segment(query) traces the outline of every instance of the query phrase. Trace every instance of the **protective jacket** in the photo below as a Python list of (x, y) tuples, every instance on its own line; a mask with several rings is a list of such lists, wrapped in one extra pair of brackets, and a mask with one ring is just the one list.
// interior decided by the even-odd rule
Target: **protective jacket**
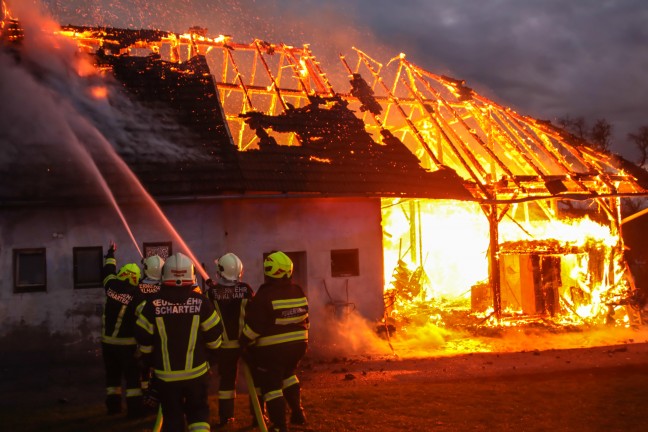
[(307, 299), (301, 287), (292, 283), (288, 278), (270, 279), (260, 287), (246, 309), (246, 321), (240, 341), (243, 346), (253, 343), (255, 348), (251, 350), (252, 362), (255, 369), (255, 382), (259, 382), (269, 417), (274, 429), (282, 431), (286, 430), (286, 403), (291, 407), (291, 422), (302, 425), (305, 420), (301, 403), (299, 380), (296, 375), (296, 369), (307, 348), (309, 321), (309, 309)]
[(293, 283), (288, 279), (283, 279), (272, 280), (260, 286), (257, 292), (246, 308), (245, 324), (241, 341), (245, 346), (253, 341), (257, 347), (308, 340), (309, 317), (308, 313), (309, 309), (307, 299), (301, 287)]
[(139, 290), (143, 295), (157, 293), (160, 289), (161, 282), (158, 280), (152, 279), (145, 277), (140, 281), (139, 286)]
[(104, 278), (103, 283), (106, 296), (106, 301), (104, 306), (102, 336), (102, 342), (113, 345), (137, 345), (134, 336), (136, 299), (138, 294), (138, 287), (131, 285), (128, 281), (118, 279), (116, 261), (113, 254), (109, 252), (105, 258), (103, 270), (103, 274)]
[(145, 300), (150, 297), (150, 296), (159, 292), (161, 285), (161, 281), (152, 279), (146, 277), (140, 280), (136, 294), (135, 301), (135, 312), (136, 318), (141, 313), (141, 309), (143, 308)]
[(156, 377), (163, 381), (169, 382), (194, 379), (203, 375), (208, 371), (208, 350), (216, 350), (222, 343), (222, 328), (220, 318), (210, 301), (204, 296), (194, 290), (195, 286), (168, 286), (162, 285), (158, 293), (147, 296), (137, 320), (136, 335), (140, 350), (153, 367)]
[(210, 278), (207, 282), (207, 296), (212, 301), (217, 312), (221, 315), (223, 328), (223, 341), (216, 361), (219, 375), (218, 390), (218, 404), (220, 424), (225, 426), (234, 416), (234, 410), (236, 394), (236, 384), (238, 373), (238, 365), (241, 354), (239, 339), (243, 329), (246, 305), (253, 295), (253, 291), (249, 285), (243, 282), (231, 282), (220, 279), (219, 283), (214, 283)]
[[(138, 290), (135, 301), (135, 320), (139, 316), (146, 302), (146, 299), (159, 292), (161, 285), (161, 281), (157, 279), (153, 279), (146, 277), (139, 281)], [(141, 382), (143, 390), (148, 390), (150, 382), (152, 378), (152, 370), (146, 364), (141, 371)]]
[(249, 301), (253, 296), (252, 288), (246, 283), (242, 282), (237, 282), (230, 285), (221, 282), (217, 283), (211, 283), (208, 282), (207, 296), (213, 303), (215, 308), (221, 317), (224, 330), (222, 348), (238, 348), (239, 344), (238, 340), (242, 332), (244, 323), (246, 307)]

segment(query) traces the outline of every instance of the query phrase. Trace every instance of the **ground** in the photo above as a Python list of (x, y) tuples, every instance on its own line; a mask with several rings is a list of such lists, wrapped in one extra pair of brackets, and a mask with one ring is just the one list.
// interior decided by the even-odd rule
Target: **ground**
[[(303, 362), (300, 375), (303, 386), (303, 401), (309, 422), (308, 426), (291, 429), (295, 431), (469, 431), (503, 430), (510, 431), (645, 431), (648, 403), (648, 332), (644, 329), (616, 333), (601, 345), (602, 333), (550, 334), (527, 331), (517, 337), (492, 336), (469, 341), (449, 341), (422, 357), (409, 351), (406, 346), (394, 341), (395, 352), (334, 355), (332, 351), (311, 351)], [(8, 431), (150, 431), (155, 417), (129, 421), (122, 416), (109, 417), (104, 414), (101, 363), (97, 350), (71, 358), (65, 354), (36, 356), (31, 353), (0, 356), (0, 429)], [(253, 431), (243, 384), (237, 402), (237, 421), (228, 431)], [(211, 397), (212, 419), (216, 423), (217, 399)], [(524, 340), (540, 347), (529, 349), (519, 347)], [(541, 347), (539, 341), (553, 342), (554, 348)], [(473, 352), (460, 352), (462, 344), (470, 345)], [(476, 347), (482, 347), (482, 352), (475, 352)], [(566, 347), (568, 338), (572, 347)]]

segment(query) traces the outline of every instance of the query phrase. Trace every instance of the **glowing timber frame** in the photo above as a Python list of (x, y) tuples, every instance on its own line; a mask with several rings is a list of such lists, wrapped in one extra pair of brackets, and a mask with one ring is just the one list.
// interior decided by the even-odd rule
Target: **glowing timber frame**
[[(614, 234), (621, 238), (620, 198), (648, 195), (635, 178), (614, 164), (611, 156), (594, 150), (567, 133), (546, 122), (521, 115), (476, 93), (462, 81), (431, 73), (409, 62), (402, 53), (384, 65), (354, 47), (357, 61), (353, 69), (342, 54), (338, 56), (342, 67), (336, 74), (348, 78), (357, 74), (369, 80), (373, 98), (383, 108), (379, 113), (371, 112), (357, 96), (337, 91), (308, 46), (296, 47), (256, 40), (248, 44), (234, 43), (230, 36), (206, 37), (206, 29), (194, 28), (183, 35), (159, 31), (139, 31), (69, 26), (62, 29), (61, 33), (76, 40), (88, 50), (109, 47), (123, 53), (143, 49), (164, 55), (174, 63), (198, 54), (205, 55), (212, 69), (221, 71), (213, 76), (234, 142), (241, 151), (258, 144), (258, 136), (248, 128), (240, 115), (254, 110), (273, 116), (307, 104), (313, 97), (328, 98), (338, 97), (349, 103), (349, 108), (362, 115), (366, 130), (380, 143), (380, 129), (387, 129), (400, 139), (420, 160), (422, 166), (433, 171), (445, 165), (455, 170), (464, 180), (467, 187), (488, 218), (490, 228), (489, 279), (493, 292), (495, 315), (501, 316), (501, 300), (499, 266), (499, 222), (514, 204), (536, 201), (549, 217), (553, 217), (557, 199), (594, 200), (607, 213)], [(298, 144), (298, 137), (288, 133), (278, 142), (289, 145)], [(338, 88), (350, 86), (342, 78)], [(622, 252), (623, 246), (621, 239), (617, 249)]]

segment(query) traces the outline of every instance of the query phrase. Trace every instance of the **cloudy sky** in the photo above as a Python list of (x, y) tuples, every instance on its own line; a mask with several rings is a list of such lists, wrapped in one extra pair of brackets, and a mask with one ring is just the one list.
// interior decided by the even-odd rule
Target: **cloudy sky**
[(590, 124), (603, 117), (613, 125), (613, 150), (631, 159), (636, 159), (636, 153), (625, 135), (648, 124), (648, 3), (644, 0), (258, 0), (166, 0), (40, 0), (47, 12), (61, 24), (102, 25), (135, 28), (154, 28), (182, 32), (194, 25), (209, 28), (209, 35), (230, 34), (238, 41), (248, 42), (253, 38), (298, 45), (310, 42), (316, 55), (326, 49), (348, 52), (353, 45), (384, 62), (404, 51), (409, 60), (433, 72), (466, 80), (468, 85), (484, 95), (527, 115), (553, 121), (566, 115), (573, 117), (583, 116)]

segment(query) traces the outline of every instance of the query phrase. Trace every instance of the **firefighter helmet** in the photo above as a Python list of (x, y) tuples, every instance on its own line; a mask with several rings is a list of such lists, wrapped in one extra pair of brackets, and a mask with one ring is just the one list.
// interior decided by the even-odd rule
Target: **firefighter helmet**
[(171, 255), (165, 262), (162, 273), (162, 282), (164, 285), (179, 286), (190, 286), (195, 284), (195, 272), (193, 263), (189, 257), (181, 253)]
[(138, 265), (134, 263), (129, 263), (122, 266), (117, 275), (117, 279), (129, 282), (131, 285), (136, 286), (138, 285), (140, 279), (141, 273), (140, 269)]
[(264, 274), (269, 277), (274, 278), (289, 278), (292, 276), (293, 268), (293, 262), (286, 254), (280, 251), (276, 251), (267, 256), (264, 261)]
[(243, 272), (243, 264), (236, 254), (232, 253), (228, 253), (215, 260), (217, 267), (217, 273), (219, 276), (227, 281), (235, 282), (240, 280)]
[(143, 267), (145, 276), (152, 280), (156, 280), (157, 281), (161, 280), (162, 273), (162, 269), (164, 265), (164, 260), (158, 255), (153, 255), (143, 259)]

